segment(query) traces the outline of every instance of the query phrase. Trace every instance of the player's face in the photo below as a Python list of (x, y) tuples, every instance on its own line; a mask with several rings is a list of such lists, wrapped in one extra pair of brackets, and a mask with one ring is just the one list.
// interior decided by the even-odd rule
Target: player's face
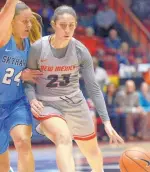
[(29, 36), (29, 32), (30, 32), (32, 26), (31, 22), (32, 16), (33, 18), (32, 11), (29, 9), (27, 9), (22, 11), (18, 14), (20, 15), (16, 15), (13, 21), (12, 27), (13, 25), (13, 31), (17, 36), (21, 38), (25, 38)]
[(66, 14), (64, 14), (60, 16), (59, 16), (54, 25), (54, 28), (56, 37), (60, 39), (61, 40), (70, 40), (72, 37), (74, 33), (75, 27), (76, 29), (76, 22), (77, 24), (75, 17), (70, 14), (64, 13)]

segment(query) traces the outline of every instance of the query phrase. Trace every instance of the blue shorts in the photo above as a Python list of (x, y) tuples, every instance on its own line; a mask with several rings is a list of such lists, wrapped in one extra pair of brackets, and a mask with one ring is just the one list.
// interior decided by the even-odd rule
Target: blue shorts
[(32, 125), (32, 114), (30, 110), (30, 106), (26, 97), (24, 97), (20, 99), (15, 101), (11, 104), (8, 104), (0, 105), (0, 154), (4, 153), (8, 148), (9, 146), (10, 136), (10, 132), (12, 128), (18, 125)]

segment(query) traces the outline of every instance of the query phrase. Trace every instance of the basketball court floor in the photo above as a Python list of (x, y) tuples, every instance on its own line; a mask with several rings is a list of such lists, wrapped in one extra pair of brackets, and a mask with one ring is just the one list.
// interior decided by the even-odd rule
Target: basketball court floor
[[(107, 143), (99, 143), (99, 145), (103, 153), (104, 159), (104, 171), (107, 172), (120, 172), (118, 162), (119, 164), (119, 158), (122, 152), (126, 149), (132, 147), (140, 147), (144, 148), (148, 151), (150, 151), (150, 142), (140, 142), (138, 143), (135, 142), (131, 143), (126, 143), (123, 145), (116, 147), (118, 146), (112, 145), (111, 146)], [(35, 172), (58, 172), (55, 159), (55, 149), (53, 145), (51, 144), (49, 145), (43, 145), (33, 146), (33, 151), (35, 159), (36, 167), (36, 168)], [(83, 157), (78, 148), (75, 144), (73, 150), (76, 166), (76, 172), (89, 172), (91, 171), (90, 168), (87, 163), (86, 159)], [(12, 147), (10, 150), (11, 165), (13, 168), (15, 172), (17, 172), (17, 155), (14, 149)]]

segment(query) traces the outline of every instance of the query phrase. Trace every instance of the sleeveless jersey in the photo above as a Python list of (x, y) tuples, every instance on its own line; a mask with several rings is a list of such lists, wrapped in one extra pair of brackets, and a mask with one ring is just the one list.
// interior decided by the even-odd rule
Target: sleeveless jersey
[(78, 92), (79, 90), (79, 63), (78, 58), (76, 53), (75, 40), (73, 37), (71, 41), (70, 41), (66, 52), (65, 57), (59, 58), (54, 57), (50, 46), (49, 43), (50, 36), (46, 36), (41, 39), (42, 43), (42, 49), (40, 58), (38, 64), (40, 69), (43, 73), (43, 77), (39, 80), (39, 84), (36, 85), (36, 94), (39, 99), (43, 100), (47, 100), (51, 99), (55, 97), (58, 97), (70, 95)]
[(4, 47), (0, 48), (0, 104), (6, 104), (18, 99), (19, 99), (25, 95), (23, 87), (22, 82), (20, 79), (21, 73), (23, 69), (25, 69), (27, 61), (28, 53), (30, 45), (29, 46), (29, 41), (27, 38), (25, 39), (24, 40), (25, 49), (23, 50), (19, 50), (16, 46), (15, 40), (14, 40), (13, 36), (12, 36), (9, 41)]

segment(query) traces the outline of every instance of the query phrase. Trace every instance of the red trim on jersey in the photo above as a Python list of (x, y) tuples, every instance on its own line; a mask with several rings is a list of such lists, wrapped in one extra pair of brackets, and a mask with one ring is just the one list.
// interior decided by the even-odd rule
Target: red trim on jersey
[(92, 139), (96, 137), (96, 135), (94, 131), (92, 134), (84, 136), (80, 136), (74, 135), (73, 134), (74, 140), (78, 140), (87, 141)]
[(55, 114), (51, 114), (41, 117), (35, 117), (34, 115), (34, 118), (40, 121), (48, 119), (53, 117), (57, 117), (63, 119), (65, 121), (66, 121), (61, 115)]

